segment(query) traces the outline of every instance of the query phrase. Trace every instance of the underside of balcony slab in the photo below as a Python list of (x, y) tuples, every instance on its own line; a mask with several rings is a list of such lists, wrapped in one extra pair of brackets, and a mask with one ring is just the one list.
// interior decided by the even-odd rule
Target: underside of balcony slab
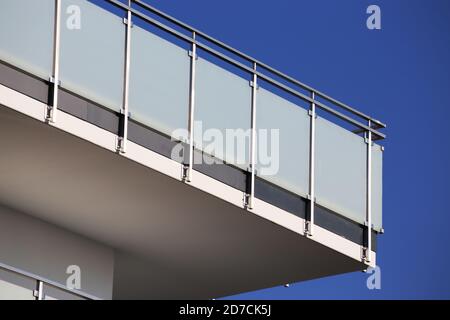
[(257, 215), (117, 154), (0, 105), (0, 135), (2, 139), (2, 152), (0, 158), (0, 203), (56, 225), (108, 246), (115, 250), (113, 298), (213, 298), (364, 269), (365, 265), (360, 262)]

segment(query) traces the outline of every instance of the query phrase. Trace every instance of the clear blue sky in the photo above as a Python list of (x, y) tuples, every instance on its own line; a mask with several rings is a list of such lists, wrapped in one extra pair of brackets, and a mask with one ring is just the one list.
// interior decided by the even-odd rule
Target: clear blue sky
[[(380, 237), (378, 260), (382, 273), (382, 290), (370, 292), (366, 287), (366, 273), (355, 273), (296, 284), (288, 288), (281, 287), (244, 294), (234, 297), (246, 299), (303, 299), (316, 298), (369, 299), (450, 298), (450, 234), (450, 214), (446, 201), (449, 194), (449, 134), (447, 128), (450, 116), (450, 36), (450, 1), (446, 0), (347, 0), (343, 1), (329, 0), (226, 0), (145, 0), (150, 4), (322, 91), (388, 123), (384, 169), (384, 222), (386, 234)], [(378, 4), (382, 11), (382, 31), (369, 31), (366, 27), (366, 8), (371, 4)]]

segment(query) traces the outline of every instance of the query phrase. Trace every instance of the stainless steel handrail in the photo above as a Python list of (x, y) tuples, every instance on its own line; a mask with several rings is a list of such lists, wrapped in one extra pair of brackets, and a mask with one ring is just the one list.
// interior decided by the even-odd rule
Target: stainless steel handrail
[[(364, 132), (369, 131), (374, 134), (374, 140), (386, 138), (386, 135), (376, 130), (387, 127), (385, 124), (333, 98), (291, 77), (259, 61), (194, 28), (163, 12), (140, 0), (131, 0), (131, 1), (161, 17), (185, 29), (193, 34), (198, 35), (195, 39), (180, 32), (152, 18), (136, 9), (117, 0), (106, 0), (110, 3), (124, 10), (129, 10), (132, 14), (157, 27), (168, 32), (176, 37), (189, 43), (193, 44), (218, 58), (231, 64), (238, 68), (251, 74), (255, 74), (262, 79), (284, 91), (293, 95), (309, 103), (315, 103), (316, 107), (325, 111), (363, 130)], [(372, 123), (370, 127), (324, 104), (288, 86), (253, 68), (233, 59), (203, 43), (198, 40), (198, 36), (246, 60), (253, 65), (255, 64), (259, 67), (259, 71), (262, 68), (299, 87), (310, 92), (310, 96), (320, 97), (333, 104), (352, 114)]]
[(274, 68), (269, 66), (254, 58), (214, 38), (167, 14), (140, 0), (131, 0), (135, 3), (169, 21), (191, 32), (195, 32), (199, 36), (223, 48), (252, 63), (256, 63), (260, 67), (262, 67), (272, 73), (277, 75), (290, 82), (299, 86), (304, 89), (329, 101), (364, 119), (374, 121), (384, 127), (386, 127), (386, 125), (375, 119), (333, 98), (301, 82), (289, 76)]

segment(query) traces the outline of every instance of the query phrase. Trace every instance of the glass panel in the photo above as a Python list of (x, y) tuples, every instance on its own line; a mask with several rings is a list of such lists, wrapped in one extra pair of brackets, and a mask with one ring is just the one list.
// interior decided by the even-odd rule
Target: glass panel
[(316, 124), (316, 194), (318, 204), (326, 207), (342, 215), (359, 223), (363, 224), (366, 216), (366, 168), (367, 148), (363, 138), (322, 118), (318, 117)]
[(54, 0), (16, 0), (12, 1), (2, 1), (0, 12), (0, 59), (31, 73), (46, 80), (52, 75), (53, 43), (54, 17)]
[(43, 290), (44, 296), (44, 300), (87, 300), (79, 296), (73, 294), (69, 292), (46, 284), (44, 284)]
[(130, 98), (129, 96), (131, 118), (170, 136), (175, 129), (184, 129), (183, 138), (188, 139), (187, 130), (189, 110), (190, 64), (190, 59), (188, 51), (135, 25), (132, 32), (130, 83)]
[(196, 147), (220, 159), (244, 169), (248, 169), (249, 157), (250, 133), (251, 117), (251, 88), (249, 82), (233, 73), (211, 63), (204, 59), (198, 58), (197, 65), (195, 118), (196, 123), (194, 137)]
[(376, 231), (381, 231), (382, 227), (382, 172), (382, 166), (383, 152), (381, 146), (375, 144), (372, 148), (372, 222)]
[[(62, 87), (70, 90), (109, 108), (119, 112), (123, 99), (124, 61), (125, 27), (122, 18), (85, 0), (62, 0), (61, 37), (61, 56), (60, 75)], [(76, 21), (77, 13), (80, 19)]]
[(37, 285), (37, 281), (12, 272), (6, 270), (0, 269), (0, 300), (35, 300), (35, 297), (33, 296), (33, 292)]
[(306, 110), (260, 87), (257, 93), (257, 109), (256, 113), (257, 135), (258, 142), (257, 146), (258, 162), (256, 167), (258, 175), (267, 180), (286, 189), (296, 193), (302, 196), (306, 196), (309, 192), (309, 152), (310, 118)]

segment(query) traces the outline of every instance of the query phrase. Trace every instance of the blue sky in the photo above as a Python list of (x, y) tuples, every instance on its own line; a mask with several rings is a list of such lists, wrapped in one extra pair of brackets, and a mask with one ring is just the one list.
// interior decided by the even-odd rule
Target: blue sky
[[(384, 169), (384, 222), (386, 233), (379, 238), (378, 262), (382, 273), (382, 290), (369, 291), (366, 287), (367, 274), (355, 273), (295, 284), (288, 288), (280, 287), (239, 295), (232, 298), (247, 299), (372, 299), (450, 298), (450, 278), (449, 237), (450, 213), (445, 202), (449, 194), (447, 185), (449, 156), (447, 124), (450, 114), (450, 61), (450, 0), (379, 0), (375, 1), (355, 0), (338, 1), (332, 0), (276, 0), (223, 0), (146, 0), (152, 5), (260, 60), (350, 105), (388, 123)], [(366, 28), (366, 8), (373, 3), (381, 7), (382, 13), (382, 30), (372, 32)]]

